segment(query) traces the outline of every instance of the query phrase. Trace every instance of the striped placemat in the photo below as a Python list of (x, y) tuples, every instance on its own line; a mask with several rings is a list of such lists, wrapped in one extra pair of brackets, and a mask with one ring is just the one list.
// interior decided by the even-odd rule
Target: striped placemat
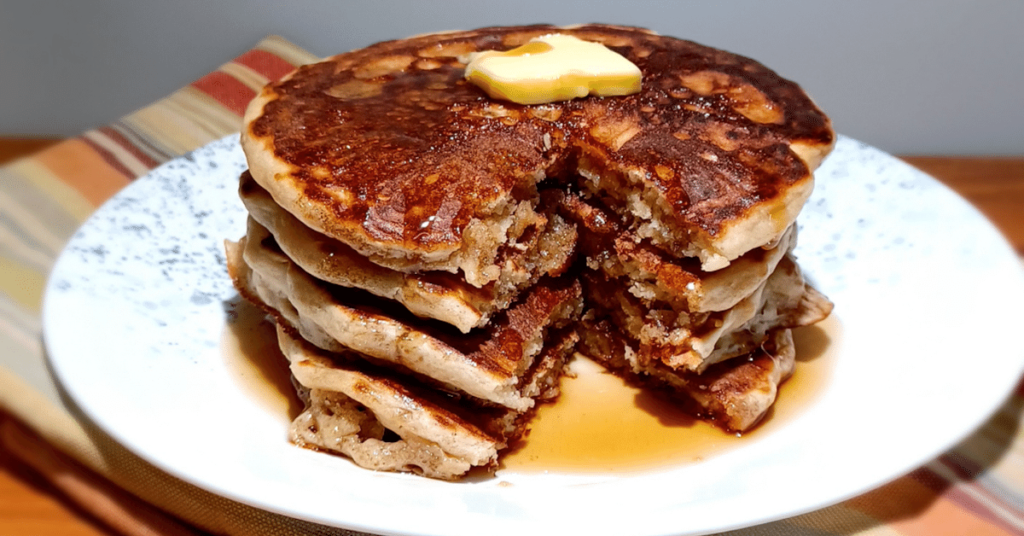
[[(47, 274), (64, 244), (83, 221), (106, 199), (157, 165), (238, 130), (243, 109), (259, 87), (316, 57), (278, 37), (269, 37), (249, 51), (158, 102), (0, 169), (0, 446), (44, 476), (79, 505), (119, 531), (129, 535), (144, 534), (354, 534), (272, 514), (218, 497), (174, 478), (146, 463), (76, 416), (75, 409), (63, 399), (47, 372), (41, 340), (40, 304)], [(745, 535), (845, 535), (1024, 534), (1024, 434), (1021, 426), (1024, 392), (1019, 390), (981, 430), (937, 459), (890, 484), (830, 508), (733, 533)]]

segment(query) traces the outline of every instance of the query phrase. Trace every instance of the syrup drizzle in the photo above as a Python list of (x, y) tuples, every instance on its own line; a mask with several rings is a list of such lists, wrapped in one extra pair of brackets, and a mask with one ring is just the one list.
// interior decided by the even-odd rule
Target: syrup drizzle
[(288, 363), (278, 346), (275, 327), (262, 311), (241, 299), (234, 307), (235, 314), (230, 318), (222, 335), (220, 347), (231, 375), (245, 392), (251, 395), (255, 402), (269, 412), (281, 416), (282, 422), (289, 423), (300, 414), (304, 407), (292, 384)]

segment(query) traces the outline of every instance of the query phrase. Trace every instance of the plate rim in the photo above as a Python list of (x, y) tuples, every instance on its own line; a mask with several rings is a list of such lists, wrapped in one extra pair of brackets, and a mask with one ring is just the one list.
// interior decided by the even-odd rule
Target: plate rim
[[(369, 522), (339, 524), (337, 519), (310, 515), (304, 512), (286, 511), (239, 494), (235, 490), (213, 485), (208, 481), (196, 480), (193, 475), (160, 459), (153, 459), (147, 449), (140, 449), (134, 438), (126, 436), (123, 430), (114, 430), (106, 419), (91, 412), (92, 404), (83, 404), (77, 388), (69, 388), (67, 378), (62, 376), (63, 367), (48, 349), (63, 346), (53, 339), (59, 328), (55, 328), (55, 297), (60, 293), (52, 286), (60, 284), (54, 274), (59, 274), (68, 248), (64, 248), (56, 263), (47, 282), (42, 310), (43, 324), (43, 338), (51, 371), (60, 385), (72, 398), (84, 415), (110, 436), (149, 463), (169, 474), (217, 494), (239, 502), (281, 514), (328, 525), (372, 532), (383, 530), (387, 533), (421, 534), (406, 527), (397, 530)], [(977, 424), (949, 436), (944, 443), (921, 453), (916, 463), (884, 478), (865, 483), (860, 487), (841, 494), (835, 494), (815, 504), (806, 504), (768, 516), (762, 516), (756, 520), (745, 520), (732, 525), (698, 527), (694, 534), (737, 528), (778, 520), (815, 510), (841, 501), (882, 485), (923, 464), (951, 448), (970, 435), (999, 409), (1001, 404), (996, 404), (982, 417), (977, 418)], [(874, 151), (897, 162), (911, 171), (916, 178), (944, 189), (960, 201), (964, 210), (973, 214), (976, 223), (1001, 240), (1005, 249), (1017, 264), (1017, 287), (1021, 288), (1021, 282), (1024, 272), (1019, 265), (1019, 259), (996, 228), (974, 207), (943, 185), (923, 172), (891, 156), (860, 142), (841, 136), (841, 142), (859, 144), (856, 149)], [(167, 172), (169, 165), (195, 161), (196, 155), (203, 151), (217, 151), (220, 146), (227, 146), (227, 150), (234, 150), (231, 139), (237, 144), (237, 135), (229, 135), (159, 167), (132, 183), (100, 207), (82, 227), (87, 228), (92, 221), (107, 210), (117, 198), (130, 189), (137, 188), (155, 174)], [(1017, 379), (1024, 371), (1024, 354), (1018, 356)], [(999, 398), (1003, 401), (1012, 395), (1012, 387)], [(76, 232), (69, 245), (80, 235)]]

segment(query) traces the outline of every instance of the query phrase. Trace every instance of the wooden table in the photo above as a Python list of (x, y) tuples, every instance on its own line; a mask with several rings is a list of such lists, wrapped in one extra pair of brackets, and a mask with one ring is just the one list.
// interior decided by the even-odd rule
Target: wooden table
[[(903, 159), (942, 181), (965, 197), (991, 219), (1002, 230), (1018, 253), (1024, 256), (1024, 158), (999, 158), (908, 156)], [(80, 511), (31, 471), (16, 464), (7, 453), (0, 451), (0, 534), (7, 536), (87, 536), (116, 534)], [(56, 140), (44, 140), (0, 138), (0, 163), (45, 147)]]

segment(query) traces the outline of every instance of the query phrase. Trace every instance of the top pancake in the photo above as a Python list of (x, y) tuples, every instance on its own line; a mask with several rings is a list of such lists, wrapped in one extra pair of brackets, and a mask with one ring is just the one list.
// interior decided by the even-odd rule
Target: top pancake
[[(720, 268), (744, 252), (774, 239), (793, 221), (811, 190), (812, 172), (835, 140), (829, 121), (800, 88), (755, 61), (701, 45), (632, 28), (590, 25), (567, 28), (544, 26), (493, 28), (431, 35), (381, 43), (306, 66), (263, 89), (246, 112), (242, 143), (254, 178), (287, 210), (316, 230), (340, 240), (379, 264), (402, 270), (464, 270), (475, 285), (484, 284), (520, 203), (535, 201), (539, 181), (571, 183), (582, 173), (582, 187), (611, 200), (634, 221), (637, 232), (671, 253), (699, 257), (707, 270)], [(511, 49), (534, 37), (558, 32), (602, 43), (635, 63), (643, 73), (643, 91), (626, 97), (588, 98), (542, 105), (522, 105), (494, 100), (463, 78), (466, 55), (473, 51)]]

